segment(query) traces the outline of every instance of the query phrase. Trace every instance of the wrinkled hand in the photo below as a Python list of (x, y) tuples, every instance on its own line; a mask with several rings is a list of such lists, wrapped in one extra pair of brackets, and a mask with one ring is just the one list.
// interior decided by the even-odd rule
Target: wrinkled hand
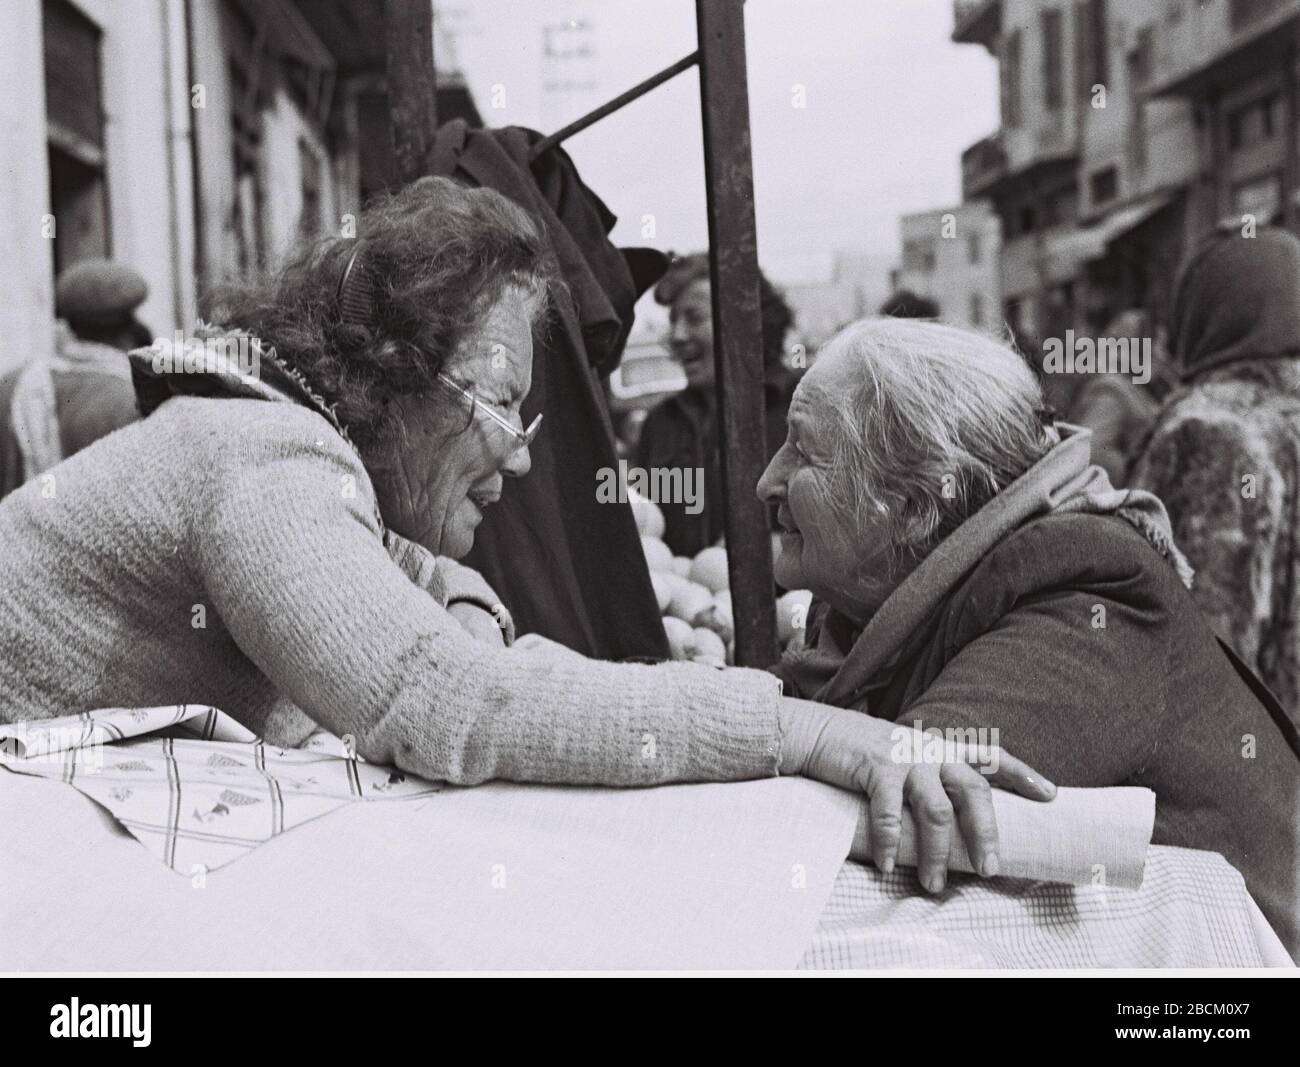
[(868, 803), (870, 854), (876, 866), (887, 873), (894, 868), (901, 839), (903, 804), (909, 807), (917, 830), (918, 875), (923, 886), (932, 893), (944, 889), (954, 828), (959, 831), (975, 869), (986, 878), (998, 873), (998, 834), (990, 786), (1002, 786), (1030, 799), (1045, 801), (1055, 796), (1055, 786), (1018, 759), (995, 747), (950, 746), (942, 762), (913, 762), (917, 753), (928, 749), (911, 743), (915, 730), (870, 715), (782, 697), (782, 774), (797, 774), (865, 794)]
[(448, 613), (469, 633), (480, 642), (496, 648), (505, 648), (504, 634), (495, 616), (478, 605), (467, 601), (458, 601), (447, 608)]

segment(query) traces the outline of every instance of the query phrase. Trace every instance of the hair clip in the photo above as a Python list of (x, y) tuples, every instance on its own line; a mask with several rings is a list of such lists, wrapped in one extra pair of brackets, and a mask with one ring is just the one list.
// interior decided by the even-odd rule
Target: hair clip
[(340, 310), (341, 323), (370, 330), (374, 306), (374, 276), (367, 262), (360, 258), (363, 246), (359, 243), (349, 259), (339, 282), (337, 298)]

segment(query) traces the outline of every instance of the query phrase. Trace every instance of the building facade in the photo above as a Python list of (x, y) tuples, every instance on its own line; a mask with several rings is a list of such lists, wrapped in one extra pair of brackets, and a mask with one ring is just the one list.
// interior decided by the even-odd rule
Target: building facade
[(894, 289), (905, 289), (936, 302), (941, 319), (955, 324), (996, 331), (1002, 326), (999, 269), (1001, 222), (986, 201), (976, 200), (955, 207), (908, 215), (900, 220), (902, 265), (894, 274)]
[[(1196, 110), (1185, 94), (1166, 85), (1169, 70), (1198, 67), (1206, 46), (1193, 29), (1206, 16), (1195, 0), (957, 0), (953, 40), (985, 46), (1000, 62), (1001, 126), (962, 154), (963, 197), (990, 199), (1002, 225), (1000, 277), (1004, 315), (1024, 346), (1067, 330), (1100, 331), (1115, 314), (1133, 307), (1150, 311), (1159, 323), (1167, 318), (1171, 286), (1185, 248), (1203, 224), (1195, 207), (1197, 178), (1204, 166)], [(1229, 0), (1216, 0), (1204, 8), (1230, 8)]]
[(1296, 48), (1300, 35), (1300, 2), (1296, 0), (1224, 0), (1210, 4), (1193, 4), (1165, 26), (1158, 40), (1155, 76), (1150, 90), (1154, 98), (1182, 101), (1193, 109), (1198, 166), (1188, 192), (1192, 223), (1201, 230), (1227, 218), (1240, 222), (1243, 216), (1280, 223), (1295, 231), (1300, 220), (1300, 175), (1297, 171), (1297, 138), (1300, 128), (1297, 87), (1300, 80)]
[[(151, 291), (138, 316), (159, 336), (193, 325), (202, 292), (212, 284), (272, 267), (302, 236), (343, 233), (367, 195), (393, 184), (394, 165), (384, 80), (383, 0), (12, 0), (0, 52), (10, 83), (1, 105), (0, 146), (9, 165), (0, 172), (0, 185), (17, 221), (0, 236), (0, 374), (53, 347), (53, 278), (79, 259), (104, 255), (134, 267), (145, 277)], [(462, 117), (481, 125), (444, 35), (435, 32), (439, 119)]]

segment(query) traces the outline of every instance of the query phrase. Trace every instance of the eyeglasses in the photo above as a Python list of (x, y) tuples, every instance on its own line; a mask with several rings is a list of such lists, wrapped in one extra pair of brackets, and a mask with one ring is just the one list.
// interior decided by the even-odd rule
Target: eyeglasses
[(481, 413), (508, 433), (514, 441), (512, 453), (528, 447), (536, 437), (539, 431), (543, 416), (539, 413), (527, 428), (522, 430), (516, 428), (510, 420), (496, 411), (488, 402), (480, 400), (472, 389), (460, 386), (444, 373), (438, 373), (435, 378), (444, 388), (458, 396), (470, 402), (470, 415), (465, 428), (469, 428), (476, 413)]

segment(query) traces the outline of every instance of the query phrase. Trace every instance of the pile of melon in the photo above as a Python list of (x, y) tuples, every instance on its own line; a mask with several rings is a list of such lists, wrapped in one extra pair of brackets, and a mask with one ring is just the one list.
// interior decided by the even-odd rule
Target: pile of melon
[[(720, 545), (705, 548), (694, 558), (675, 556), (662, 538), (666, 524), (658, 505), (635, 494), (629, 495), (673, 659), (723, 666), (734, 662), (734, 626), (726, 550)], [(783, 649), (801, 647), (811, 592), (801, 590), (788, 592), (777, 600), (778, 638)], [(780, 551), (774, 538), (774, 555)]]

